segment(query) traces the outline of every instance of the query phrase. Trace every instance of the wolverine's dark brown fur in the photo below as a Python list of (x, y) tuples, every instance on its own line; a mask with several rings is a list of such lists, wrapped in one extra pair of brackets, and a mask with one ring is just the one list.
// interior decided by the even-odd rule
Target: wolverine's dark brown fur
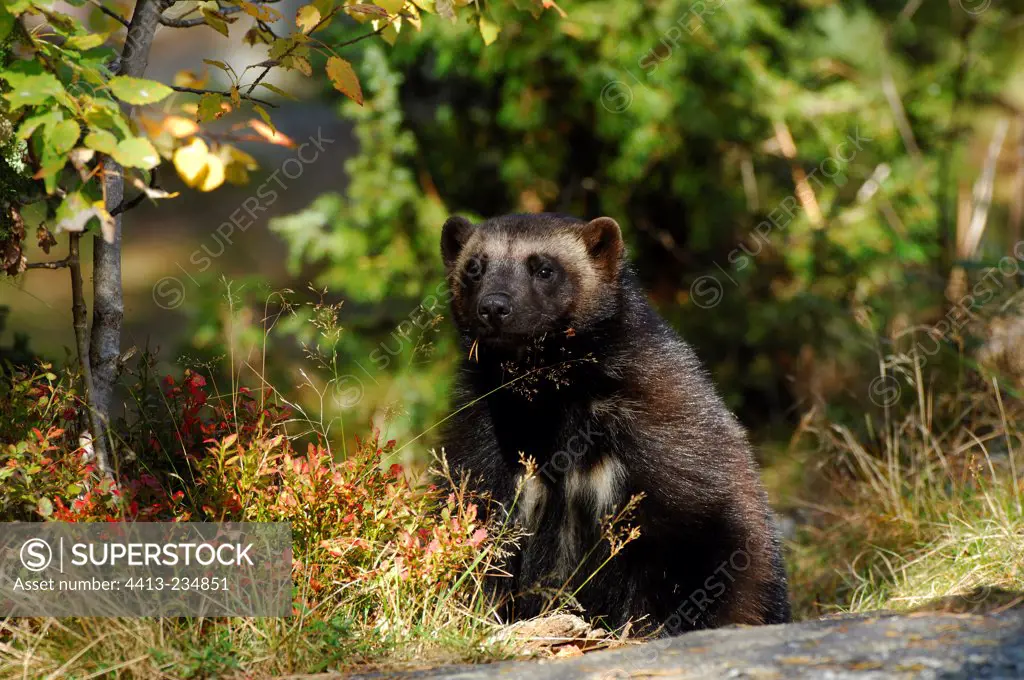
[[(631, 620), (641, 630), (672, 633), (733, 623), (774, 623), (789, 620), (785, 574), (772, 518), (745, 433), (716, 393), (693, 352), (651, 308), (626, 261), (619, 226), (609, 217), (586, 222), (558, 215), (508, 215), (474, 225), (461, 218), (450, 218), (443, 229), (442, 252), (451, 285), (452, 311), (466, 357), (460, 372), (453, 406), (459, 409), (447, 423), (443, 447), (453, 470), (502, 506), (528, 533), (501, 586), (513, 617), (538, 615), (551, 593), (572, 594), (588, 615), (616, 628)], [(606, 564), (609, 542), (602, 540), (601, 519), (621, 508), (635, 494), (644, 494), (634, 519), (642, 534)], [(537, 460), (538, 474), (524, 478), (521, 454)]]

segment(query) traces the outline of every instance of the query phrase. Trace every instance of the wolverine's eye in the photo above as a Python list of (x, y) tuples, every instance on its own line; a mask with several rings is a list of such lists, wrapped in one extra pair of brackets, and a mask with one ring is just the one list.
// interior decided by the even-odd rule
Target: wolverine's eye
[(466, 263), (465, 272), (466, 278), (474, 282), (478, 282), (484, 273), (485, 263), (478, 257), (473, 257)]
[(532, 255), (527, 261), (527, 267), (532, 276), (538, 280), (544, 282), (551, 282), (557, 278), (559, 270), (557, 264), (546, 258), (539, 255)]

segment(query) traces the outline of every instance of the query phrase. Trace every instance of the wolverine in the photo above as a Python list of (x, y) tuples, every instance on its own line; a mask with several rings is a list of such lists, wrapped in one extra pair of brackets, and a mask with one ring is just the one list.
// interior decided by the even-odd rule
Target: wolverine
[[(790, 620), (785, 570), (774, 522), (746, 433), (718, 395), (695, 353), (651, 307), (627, 258), (619, 224), (607, 216), (588, 221), (556, 214), (520, 214), (495, 217), (476, 224), (455, 215), (442, 228), (441, 251), (449, 286), (451, 313), (465, 356), (456, 379), (452, 414), (446, 422), (441, 444), (453, 475), (521, 528), (523, 536), (495, 586), (507, 618), (528, 618), (541, 614), (556, 595), (581, 608), (587, 617), (610, 628), (665, 635), (732, 624), (776, 624)], [(630, 522), (640, 535), (615, 547), (609, 537), (608, 519), (631, 508)]]

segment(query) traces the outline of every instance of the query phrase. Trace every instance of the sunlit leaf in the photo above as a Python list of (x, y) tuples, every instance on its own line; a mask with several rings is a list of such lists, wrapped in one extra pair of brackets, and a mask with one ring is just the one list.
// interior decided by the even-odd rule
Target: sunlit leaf
[(221, 185), (225, 179), (224, 164), (222, 160), (209, 152), (209, 148), (202, 139), (196, 138), (189, 145), (179, 148), (174, 154), (173, 163), (179, 175), (188, 186), (204, 191), (211, 191)]
[(335, 88), (360, 105), (363, 105), (363, 95), (357, 75), (349, 62), (339, 57), (333, 56), (327, 60), (326, 72)]
[(17, 136), (20, 139), (27, 139), (41, 126), (50, 126), (55, 124), (63, 119), (63, 113), (60, 109), (55, 109), (46, 113), (28, 118), (23, 121), (18, 129)]
[(298, 99), (293, 95), (272, 84), (264, 82), (260, 82), (260, 86), (265, 88), (270, 91), (280, 96), (293, 100)]
[[(390, 45), (395, 45), (400, 32), (401, 31), (402, 21), (400, 16), (389, 23), (380, 34), (381, 39)], [(380, 22), (374, 22), (375, 27)]]
[(47, 129), (47, 134), (45, 140), (46, 144), (51, 147), (56, 154), (63, 154), (68, 152), (78, 140), (81, 132), (77, 120), (62, 120), (51, 127)]
[(65, 44), (66, 46), (84, 51), (97, 47), (105, 43), (110, 34), (108, 33), (98, 33), (94, 34), (77, 35), (69, 37)]
[(233, 74), (233, 69), (229, 65), (224, 62), (219, 60), (207, 59), (203, 59), (204, 63), (215, 67), (229, 74)]
[(207, 93), (202, 95), (199, 101), (198, 109), (197, 113), (199, 121), (204, 122), (214, 120), (221, 117), (225, 112), (223, 106), (223, 99), (221, 95), (214, 93)]
[(239, 4), (245, 13), (264, 22), (275, 22), (281, 18), (281, 14), (274, 8), (264, 5), (258, 5), (244, 0), (240, 0)]
[(312, 66), (309, 61), (309, 60), (301, 56), (293, 56), (289, 58), (289, 64), (304, 75), (308, 77), (313, 75)]
[(375, 4), (383, 9), (390, 15), (395, 15), (401, 10), (405, 3), (405, 0), (378, 0), (373, 4)]
[(89, 148), (105, 154), (112, 155), (117, 147), (118, 142), (115, 136), (106, 130), (92, 129), (86, 136), (83, 143)]
[(12, 81), (13, 89), (3, 96), (11, 102), (12, 108), (16, 109), (25, 106), (42, 104), (48, 99), (64, 94), (64, 88), (54, 75), (47, 73), (33, 75), (23, 78), (15, 85)]
[(219, 12), (212, 11), (204, 7), (200, 10), (202, 15), (209, 26), (226, 37), (229, 36), (228, 24), (235, 19), (229, 18)]
[(198, 124), (192, 120), (179, 116), (172, 115), (165, 117), (160, 126), (172, 136), (176, 138), (181, 138), (190, 136), (196, 134), (199, 130)]
[(496, 40), (500, 31), (500, 26), (482, 16), (479, 18), (479, 30), (485, 44), (489, 46)]
[(309, 33), (317, 26), (320, 21), (321, 17), (319, 10), (312, 5), (306, 5), (299, 8), (296, 15), (296, 26), (304, 33)]
[(248, 124), (260, 135), (272, 144), (290, 147), (294, 147), (295, 143), (288, 137), (271, 126), (254, 119), (251, 119)]
[(90, 202), (81, 192), (70, 192), (56, 209), (56, 231), (82, 232), (90, 219), (97, 216), (95, 211)]
[(255, 110), (262, 120), (270, 130), (276, 133), (276, 129), (269, 114), (262, 106), (258, 105), (253, 105), (253, 110)]
[(148, 185), (138, 177), (131, 176), (130, 180), (133, 185), (152, 199), (165, 199), (174, 198), (181, 194), (179, 192), (168, 192), (157, 187), (152, 187)]
[(144, 169), (151, 169), (160, 164), (160, 157), (149, 140), (139, 137), (132, 137), (120, 141), (112, 154), (113, 158), (124, 166), (129, 167), (136, 167)]
[(173, 91), (170, 87), (155, 81), (125, 76), (116, 76), (110, 80), (109, 84), (114, 94), (119, 100), (135, 105), (143, 105), (158, 102), (170, 95)]
[(173, 85), (180, 87), (189, 87), (197, 89), (201, 89), (205, 87), (209, 79), (204, 68), (204, 73), (201, 77), (191, 70), (182, 70), (177, 72), (173, 78)]

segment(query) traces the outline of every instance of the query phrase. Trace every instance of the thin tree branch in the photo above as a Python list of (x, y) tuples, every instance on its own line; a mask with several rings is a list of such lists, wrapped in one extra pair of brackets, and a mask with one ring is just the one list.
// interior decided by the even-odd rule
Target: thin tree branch
[(395, 17), (391, 18), (385, 23), (377, 29), (352, 39), (332, 46), (335, 49), (340, 49), (356, 43), (379, 34), (389, 26), (397, 16), (396, 14)]
[[(188, 28), (207, 24), (205, 17), (199, 17), (191, 19), (173, 18), (161, 15), (159, 19), (160, 24), (168, 27), (177, 28)], [(234, 6), (225, 8), (219, 10), (218, 13), (226, 16), (244, 11), (243, 6)], [(252, 4), (256, 5), (263, 4), (259, 2), (253, 2)]]
[[(123, 201), (109, 213), (113, 217), (128, 211), (139, 205), (147, 194), (143, 191), (129, 201)], [(149, 187), (152, 189), (157, 187), (157, 168), (153, 168), (151, 171)]]
[[(375, 30), (352, 39), (333, 46), (333, 49), (340, 49), (379, 34), (389, 26), (398, 15), (390, 18)], [(274, 65), (268, 65), (264, 69), (248, 88), (245, 94), (250, 94), (256, 88)], [(321, 20), (308, 31), (309, 36), (338, 12), (336, 11), (329, 13), (320, 19)], [(296, 43), (283, 54), (279, 57), (278, 62), (289, 54), (300, 45)]]
[[(168, 87), (178, 92), (197, 94), (215, 94), (230, 98), (231, 94), (227, 92), (172, 85)], [(240, 93), (239, 94), (241, 99), (255, 102), (265, 106), (276, 108), (277, 105), (266, 100), (251, 96), (247, 93)]]
[(54, 270), (64, 268), (70, 266), (70, 256), (60, 260), (47, 262), (30, 263), (26, 265), (26, 269), (47, 269)]
[(102, 4), (100, 0), (87, 0), (93, 5), (98, 8), (101, 12), (114, 19), (127, 28), (129, 25), (129, 21), (114, 11)]

